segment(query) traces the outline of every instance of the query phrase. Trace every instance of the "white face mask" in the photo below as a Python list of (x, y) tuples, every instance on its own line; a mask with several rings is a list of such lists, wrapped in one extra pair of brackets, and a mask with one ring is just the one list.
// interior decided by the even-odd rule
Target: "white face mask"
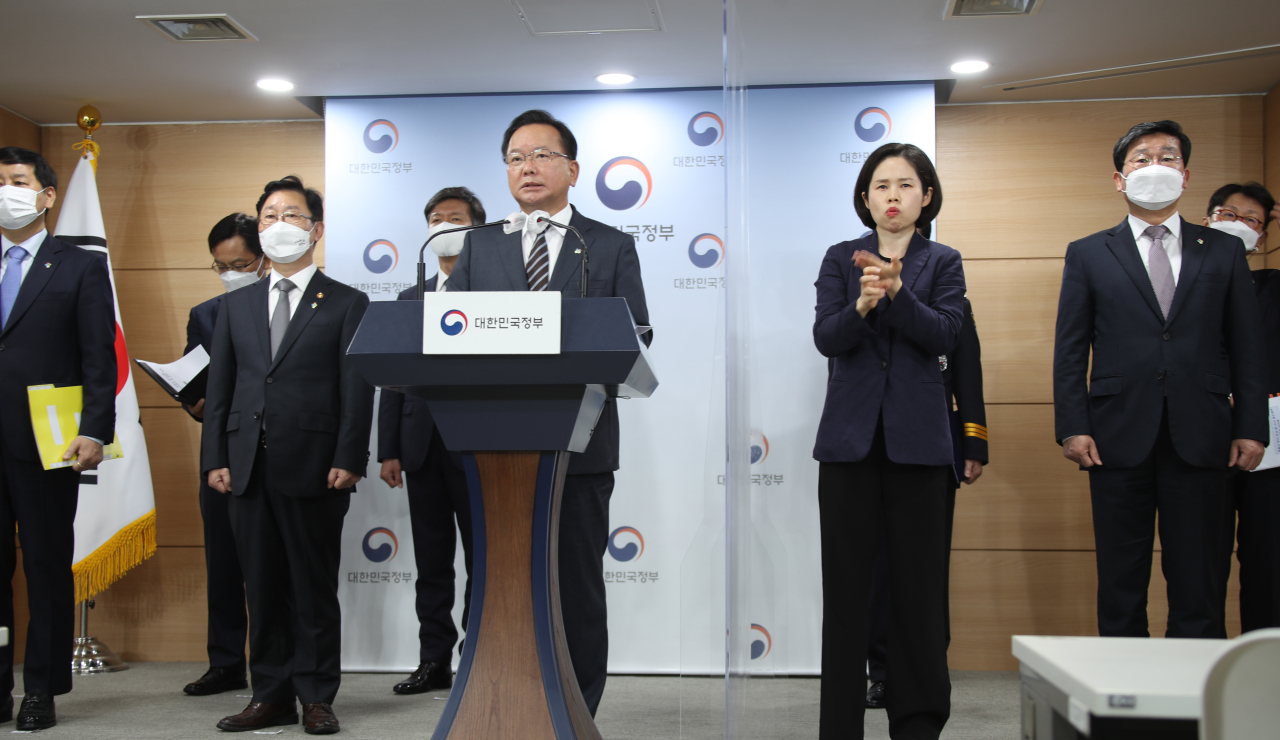
[(1124, 194), (1133, 203), (1147, 210), (1158, 211), (1176, 202), (1181, 196), (1184, 186), (1184, 174), (1179, 170), (1161, 165), (1151, 165), (1134, 171), (1126, 178), (1122, 175), (1126, 183)]
[(260, 242), (264, 252), (273, 262), (288, 264), (297, 260), (310, 249), (312, 243), (310, 237), (311, 231), (305, 230), (283, 221), (279, 221), (260, 233)]
[(434, 236), (441, 232), (450, 232), (434, 238), (430, 244), (433, 251), (438, 257), (453, 257), (458, 255), (462, 250), (467, 231), (455, 231), (462, 225), (446, 222), (442, 222), (429, 227), (429, 236)]
[(1237, 221), (1217, 221), (1211, 223), (1209, 227), (1239, 237), (1244, 243), (1247, 252), (1252, 252), (1257, 250), (1257, 242), (1259, 238), (1259, 234), (1251, 228), (1244, 224)]
[(43, 190), (39, 191), (17, 186), (8, 185), (0, 187), (0, 228), (8, 230), (16, 230), (25, 227), (45, 212), (36, 208), (37, 198)]
[(220, 274), (220, 278), (224, 284), (227, 293), (249, 286), (259, 281), (262, 276), (260, 273), (262, 267), (261, 263), (254, 272), (242, 272), (231, 270)]

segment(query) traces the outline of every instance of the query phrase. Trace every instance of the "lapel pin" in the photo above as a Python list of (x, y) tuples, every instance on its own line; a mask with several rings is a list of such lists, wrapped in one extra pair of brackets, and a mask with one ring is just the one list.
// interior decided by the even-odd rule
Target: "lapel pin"
[(51, 268), (52, 264), (51, 262), (46, 262), (44, 266), (46, 268)]
[(318, 305), (319, 304), (314, 302), (311, 304), (311, 308), (315, 309)]
[(582, 251), (581, 248), (577, 248), (579, 249), (575, 249), (575, 254), (581, 254)]
[(1197, 243), (1199, 244), (1203, 244), (1203, 240), (1201, 239), (1197, 239)]
[(321, 299), (325, 296), (324, 295), (321, 291), (321, 293), (317, 293), (317, 298)]

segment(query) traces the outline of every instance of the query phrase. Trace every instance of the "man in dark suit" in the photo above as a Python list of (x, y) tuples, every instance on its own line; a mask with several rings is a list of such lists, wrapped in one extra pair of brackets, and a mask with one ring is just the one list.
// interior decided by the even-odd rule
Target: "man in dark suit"
[(1115, 188), (1127, 198), (1129, 215), (1121, 224), (1068, 245), (1057, 317), (1054, 365), (1055, 432), (1065, 456), (1089, 471), (1097, 558), (1099, 633), (1104, 636), (1148, 636), (1147, 599), (1157, 514), (1169, 605), (1167, 637), (1217, 637), (1222, 629), (1215, 574), (1227, 468), (1256, 468), (1268, 438), (1264, 358), (1253, 286), (1241, 239), (1179, 218), (1177, 204), (1187, 181), (1191, 142), (1176, 122), (1163, 121), (1136, 125), (1118, 141), (1113, 151)]
[[(39, 730), (57, 724), (53, 697), (71, 691), (71, 660), (74, 632), (73, 530), (81, 471), (95, 469), (103, 456), (103, 443), (113, 440), (117, 375), (113, 295), (104, 258), (53, 238), (46, 230), (45, 215), (56, 199), (57, 176), (41, 155), (23, 148), (0, 148), (0, 454), (0, 530), (11, 533), (17, 524), (27, 582), (29, 611), (24, 668), (25, 695), (17, 720), (17, 730)], [(79, 430), (63, 457), (71, 465), (44, 471), (35, 439), (27, 396), (28, 385), (83, 386), (83, 404)], [(15, 634), (11, 582), (16, 563), (15, 542), (7, 538), (0, 551), (0, 623)], [(0, 722), (13, 717), (13, 642), (0, 649)]]
[[(576, 140), (568, 127), (545, 111), (531, 109), (514, 119), (501, 142), (511, 192), (520, 207), (502, 233), (490, 228), (470, 232), (448, 283), (449, 291), (506, 291), (551, 290), (578, 296), (582, 246), (564, 229), (537, 223), (538, 216), (575, 227), (585, 240), (590, 262), (588, 297), (625, 297), (637, 325), (648, 325), (649, 319), (634, 237), (580, 215), (569, 203), (568, 193), (579, 175)], [(609, 530), (609, 508), (619, 456), (618, 412), (614, 399), (608, 399), (585, 452), (572, 455), (563, 490), (558, 544), (560, 597), (566, 638), (576, 678), (593, 717), (602, 696), (607, 675), (608, 637), (603, 562)], [(651, 331), (643, 339), (649, 345)]]
[[(206, 476), (200, 475), (199, 500), (202, 517), (207, 579), (207, 649), (210, 667), (202, 677), (186, 685), (183, 690), (188, 695), (200, 696), (247, 688), (245, 648), (248, 620), (245, 608), (244, 580), (228, 513), (229, 496), (209, 488)], [(242, 213), (234, 213), (220, 220), (208, 235), (209, 250), (213, 259), (212, 269), (218, 274), (228, 293), (255, 283), (270, 269), (270, 260), (263, 255), (258, 236), (256, 220)], [(199, 346), (211, 353), (215, 325), (223, 297), (219, 295), (192, 308), (189, 315), (185, 355)], [(184, 408), (196, 421), (203, 422), (204, 398)]]
[(367, 465), (373, 390), (344, 355), (368, 306), (369, 297), (322, 274), (313, 263), (315, 244), (324, 234), (322, 197), (292, 176), (268, 184), (257, 206), (261, 245), (273, 264), (270, 278), (225, 296), (214, 333), (202, 445), (202, 465), (212, 489), (233, 495), (228, 509), (246, 584), (250, 621), (250, 668), (254, 698), (244, 711), (218, 722), (220, 730), (243, 731), (299, 722), (294, 697), (302, 702), (304, 730), (309, 734), (333, 734), (340, 728), (331, 706), (340, 684), (341, 614), (337, 594), (342, 528), (351, 492)]
[[(950, 554), (957, 492), (961, 483), (971, 485), (981, 476), (989, 458), (980, 348), (980, 344), (970, 302), (966, 296), (959, 336), (954, 350), (939, 357), (946, 398), (949, 404), (954, 400), (954, 408), (950, 413), (953, 442), (956, 448), (956, 476), (946, 501), (946, 551)], [(867, 692), (866, 708), (885, 708), (888, 641), (891, 617), (889, 586), (888, 552), (886, 542), (882, 539), (878, 548), (872, 574), (871, 593), (871, 613), (868, 650), (868, 677), (871, 682)], [(950, 642), (949, 616), (947, 622), (947, 642)], [(828, 368), (834, 368), (833, 359)]]
[[(1241, 632), (1280, 626), (1280, 467), (1250, 472), (1235, 470), (1229, 472), (1217, 577), (1218, 592), (1216, 601), (1224, 610), (1233, 553), (1239, 562)], [(1258, 183), (1232, 183), (1219, 188), (1211, 197), (1203, 225), (1239, 236), (1250, 253), (1267, 253), (1267, 229), (1276, 208), (1276, 201), (1269, 191)], [(1280, 269), (1259, 269), (1252, 272), (1266, 357), (1265, 390), (1269, 396), (1280, 394)], [(1218, 636), (1227, 637), (1225, 630)]]
[[(451, 615), (455, 596), (455, 518), (462, 540), (467, 576), (462, 628), (467, 628), (471, 588), (472, 538), (469, 498), (460, 453), (447, 450), (426, 404), (421, 398), (383, 389), (379, 403), (378, 460), (382, 463), (380, 477), (394, 489), (406, 485), (418, 576), (415, 583), (420, 646), (419, 666), (408, 678), (392, 687), (395, 694), (415, 694), (452, 687), (451, 655), (459, 636)], [(485, 211), (479, 199), (466, 187), (448, 187), (435, 194), (423, 209), (432, 235), (457, 227), (485, 223)], [(430, 242), (438, 258), (439, 272), (425, 283), (426, 292), (443, 292), (461, 251), (465, 232), (441, 234)], [(416, 286), (400, 293), (397, 300), (416, 300)]]

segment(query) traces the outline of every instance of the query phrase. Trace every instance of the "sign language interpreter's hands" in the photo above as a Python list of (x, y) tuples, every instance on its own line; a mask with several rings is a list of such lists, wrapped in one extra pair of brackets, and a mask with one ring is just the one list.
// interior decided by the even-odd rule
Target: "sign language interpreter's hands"
[(895, 298), (902, 285), (901, 277), (902, 265), (900, 258), (894, 257), (891, 261), (887, 261), (875, 254), (864, 250), (860, 250), (853, 255), (855, 265), (863, 269), (864, 275), (873, 274), (877, 276), (880, 283), (880, 287), (884, 288), (891, 300)]

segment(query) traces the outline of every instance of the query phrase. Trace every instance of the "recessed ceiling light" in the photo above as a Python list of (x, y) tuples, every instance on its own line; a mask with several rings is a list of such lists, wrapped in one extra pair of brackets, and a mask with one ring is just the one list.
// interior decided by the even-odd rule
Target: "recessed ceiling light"
[(987, 70), (990, 66), (989, 62), (977, 60), (963, 61), (955, 63), (949, 68), (952, 72), (960, 74), (969, 74), (981, 72)]
[(295, 85), (287, 80), (272, 78), (260, 79), (256, 84), (259, 88), (274, 92), (284, 92), (294, 89)]
[(602, 84), (618, 85), (629, 84), (635, 80), (635, 76), (630, 74), (622, 73), (606, 73), (598, 75), (595, 79)]

